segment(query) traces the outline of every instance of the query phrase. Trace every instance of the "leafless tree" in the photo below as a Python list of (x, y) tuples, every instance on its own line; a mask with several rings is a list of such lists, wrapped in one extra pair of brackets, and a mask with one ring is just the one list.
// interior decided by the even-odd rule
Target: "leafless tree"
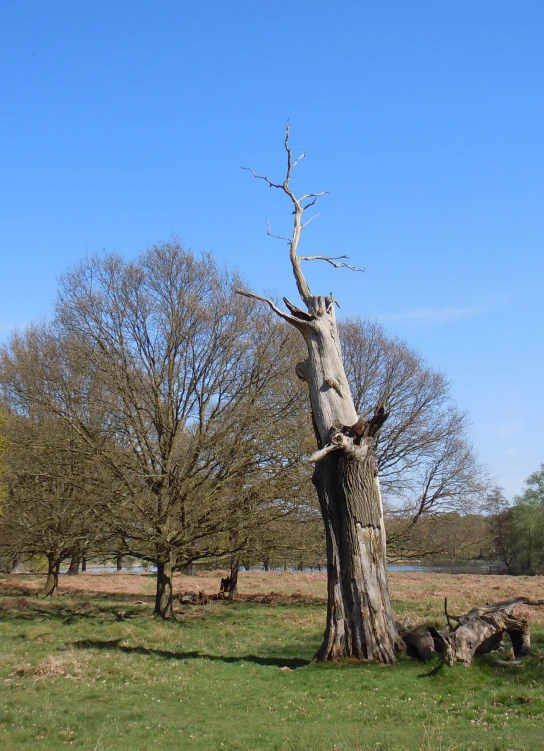
[(3, 426), (7, 442), (6, 460), (8, 493), (0, 517), (0, 549), (14, 557), (23, 553), (27, 556), (45, 555), (48, 562), (48, 572), (46, 584), (39, 594), (43, 596), (57, 595), (60, 564), (76, 550), (83, 550), (100, 536), (99, 527), (93, 507), (95, 481), (93, 463), (83, 459), (82, 455), (75, 452), (65, 424), (58, 420), (48, 420), (35, 414), (31, 417), (9, 414)]
[(117, 256), (89, 259), (62, 279), (55, 323), (48, 332), (31, 331), (13, 339), (2, 355), (1, 378), (5, 389), (28, 410), (37, 403), (68, 423), (81, 451), (92, 453), (100, 461), (102, 480), (100, 511), (115, 538), (122, 541), (122, 552), (157, 564), (156, 616), (173, 618), (172, 574), (195, 561), (228, 556), (232, 551), (231, 533), (292, 501), (292, 489), (285, 484), (302, 460), (294, 440), (302, 395), (285, 365), (293, 350), (293, 338), (271, 317), (264, 321), (232, 292), (238, 278), (218, 268), (211, 256), (195, 257), (176, 241), (151, 248), (136, 261), (128, 264)]
[(357, 412), (366, 420), (370, 419), (375, 404), (387, 404), (389, 418), (376, 437), (375, 451), (384, 501), (388, 507), (402, 511), (403, 524), (398, 524), (388, 537), (398, 547), (403, 537), (422, 515), (451, 511), (463, 513), (473, 512), (485, 497), (489, 481), (485, 469), (478, 463), (468, 438), (468, 417), (456, 409), (450, 396), (449, 385), (444, 376), (428, 367), (424, 360), (403, 342), (388, 337), (379, 324), (359, 319), (349, 319), (339, 326), (342, 343), (343, 357)]
[(302, 261), (323, 260), (336, 267), (348, 265), (340, 257), (318, 256), (299, 256), (298, 249), (301, 232), (312, 219), (304, 220), (306, 213), (324, 193), (309, 193), (297, 198), (291, 187), (292, 171), (305, 155), (293, 160), (288, 124), (284, 143), (287, 160), (286, 172), (282, 181), (276, 182), (251, 170), (255, 177), (285, 194), (293, 210), (293, 230), (287, 241), (292, 269), (305, 311), (284, 298), (287, 312), (268, 299), (240, 289), (242, 295), (265, 302), (277, 315), (300, 332), (307, 347), (308, 358), (295, 366), (298, 376), (307, 383), (318, 450), (311, 456), (315, 466), (313, 481), (316, 486), (326, 531), (328, 570), (328, 610), (325, 637), (317, 657), (328, 661), (347, 656), (394, 663), (398, 637), (390, 601), (386, 571), (386, 542), (377, 465), (374, 455), (375, 438), (388, 415), (386, 404), (376, 404), (374, 413), (367, 419), (358, 415), (343, 364), (335, 318), (335, 301), (332, 295), (313, 295), (301, 268)]

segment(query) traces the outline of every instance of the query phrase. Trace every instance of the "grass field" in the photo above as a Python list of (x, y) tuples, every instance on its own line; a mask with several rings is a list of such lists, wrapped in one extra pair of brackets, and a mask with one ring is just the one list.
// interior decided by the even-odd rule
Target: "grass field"
[[(92, 751), (143, 751), (149, 749), (332, 751), (470, 751), (534, 751), (544, 748), (544, 609), (517, 609), (531, 620), (535, 657), (525, 658), (523, 667), (496, 667), (493, 655), (478, 657), (471, 668), (421, 664), (402, 657), (394, 668), (349, 661), (339, 665), (308, 665), (321, 640), (325, 617), (325, 575), (274, 573), (240, 574), (240, 600), (180, 608), (179, 623), (160, 623), (151, 618), (154, 578), (144, 574), (90, 574), (61, 578), (62, 597), (43, 601), (30, 596), (44, 579), (37, 576), (0, 576), (0, 750), (35, 749), (53, 751), (67, 747)], [(517, 595), (544, 597), (541, 579), (417, 573), (391, 573), (390, 581), (396, 616), (443, 625), (443, 597), (447, 594), (451, 613), (465, 612), (473, 605)], [(176, 590), (218, 591), (219, 573), (205, 577), (176, 579)]]

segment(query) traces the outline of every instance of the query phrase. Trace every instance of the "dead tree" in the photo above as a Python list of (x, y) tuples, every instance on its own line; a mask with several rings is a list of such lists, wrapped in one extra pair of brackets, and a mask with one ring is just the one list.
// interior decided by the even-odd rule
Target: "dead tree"
[(420, 626), (408, 632), (400, 626), (399, 631), (405, 644), (408, 655), (425, 661), (429, 660), (436, 655), (440, 655), (444, 662), (450, 666), (459, 661), (470, 666), (475, 654), (488, 653), (500, 647), (505, 633), (510, 636), (515, 659), (531, 654), (530, 634), (527, 620), (514, 616), (514, 609), (519, 605), (540, 606), (544, 605), (544, 600), (535, 601), (524, 597), (520, 597), (505, 601), (474, 607), (464, 616), (454, 616), (448, 613), (446, 598), (445, 605), (445, 613), (448, 624), (444, 629), (438, 630), (429, 626)]
[[(336, 268), (344, 267), (358, 270), (342, 261), (346, 256), (299, 256), (297, 251), (301, 233), (314, 217), (303, 220), (305, 214), (325, 192), (306, 194), (297, 199), (290, 186), (292, 170), (306, 154), (293, 160), (287, 123), (284, 145), (287, 157), (287, 167), (284, 182), (276, 183), (250, 169), (254, 176), (284, 193), (292, 204), (294, 221), (291, 238), (281, 238), (288, 243), (292, 268), (299, 293), (306, 310), (302, 310), (284, 298), (288, 313), (280, 309), (272, 300), (238, 289), (239, 294), (265, 302), (280, 317), (298, 330), (306, 343), (308, 358), (296, 365), (296, 373), (308, 386), (313, 422), (318, 448), (310, 459), (315, 465), (313, 481), (317, 491), (326, 532), (328, 569), (328, 603), (327, 624), (323, 643), (316, 656), (319, 660), (335, 660), (344, 656), (394, 664), (398, 638), (391, 606), (386, 571), (385, 531), (377, 467), (374, 455), (374, 439), (388, 415), (384, 404), (378, 406), (373, 417), (365, 421), (356, 412), (344, 368), (335, 318), (335, 300), (333, 295), (313, 295), (302, 271), (301, 261), (324, 260)], [(268, 234), (273, 236), (269, 225)]]

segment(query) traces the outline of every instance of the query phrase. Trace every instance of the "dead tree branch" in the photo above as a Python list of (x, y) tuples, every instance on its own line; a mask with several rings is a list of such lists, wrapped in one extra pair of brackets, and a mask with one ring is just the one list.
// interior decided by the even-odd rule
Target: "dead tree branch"
[[(348, 256), (344, 255), (336, 257), (332, 257), (317, 255), (313, 256), (301, 256), (299, 261), (308, 261), (321, 260), (330, 263), (333, 267), (338, 268), (346, 268), (355, 271), (364, 273), (365, 269), (360, 268), (341, 262), (337, 263), (338, 259), (344, 258), (348, 258)], [(302, 226), (304, 227), (310, 222), (308, 222)]]
[[(308, 305), (312, 294), (301, 268), (301, 261), (320, 260), (326, 261), (336, 268), (347, 268), (354, 271), (364, 271), (343, 262), (338, 263), (339, 258), (347, 258), (347, 256), (331, 257), (318, 255), (302, 257), (298, 256), (297, 251), (301, 233), (319, 214), (314, 215), (305, 222), (301, 221), (305, 211), (314, 205), (318, 198), (328, 195), (328, 191), (323, 191), (316, 193), (307, 193), (297, 199), (290, 186), (291, 172), (306, 155), (303, 151), (298, 158), (293, 160), (291, 148), (289, 144), (290, 130), (289, 122), (287, 121), (284, 142), (287, 158), (286, 172), (283, 182), (275, 182), (266, 176), (256, 173), (254, 169), (250, 167), (242, 168), (252, 173), (254, 178), (262, 180), (270, 187), (282, 190), (288, 197), (292, 204), (294, 217), (292, 234), (290, 238), (274, 234), (267, 218), (267, 235), (284, 241), (289, 244), (289, 251), (292, 268), (298, 290), (302, 300)], [(256, 299), (263, 299), (256, 296), (252, 296)], [(272, 308), (277, 313), (278, 309)]]
[(438, 630), (430, 626), (420, 626), (410, 631), (398, 631), (406, 646), (409, 655), (426, 661), (439, 654), (447, 665), (452, 665), (456, 662), (461, 662), (467, 665), (471, 664), (475, 654), (485, 654), (497, 649), (501, 646), (504, 635), (508, 634), (511, 640), (515, 658), (531, 654), (530, 634), (528, 624), (525, 619), (514, 616), (514, 610), (518, 605), (540, 606), (544, 605), (544, 600), (534, 600), (524, 597), (519, 597), (508, 600), (472, 608), (466, 615), (454, 616), (447, 612), (447, 597), (443, 606), (448, 625), (444, 628)]

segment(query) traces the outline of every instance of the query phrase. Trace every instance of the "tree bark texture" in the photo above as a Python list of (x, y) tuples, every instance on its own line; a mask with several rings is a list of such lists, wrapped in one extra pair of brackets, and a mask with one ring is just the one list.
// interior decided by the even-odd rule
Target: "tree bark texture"
[(157, 564), (156, 595), (154, 614), (155, 617), (159, 617), (166, 620), (175, 620), (175, 614), (173, 608), (173, 594), (172, 585), (173, 567), (171, 563), (159, 562)]
[(58, 580), (61, 561), (61, 558), (54, 555), (48, 555), (48, 572), (45, 586), (38, 593), (38, 597), (43, 597), (54, 596), (58, 594)]
[(327, 623), (324, 640), (316, 658), (323, 660), (335, 660), (343, 656), (374, 660), (383, 663), (394, 663), (398, 637), (389, 597), (385, 560), (385, 537), (378, 480), (371, 450), (364, 459), (342, 452), (333, 452), (316, 464), (313, 481), (316, 486), (326, 530), (328, 587)]
[(297, 325), (307, 343), (308, 359), (297, 366), (297, 372), (308, 384), (318, 448), (312, 459), (315, 463), (313, 481), (317, 491), (325, 526), (327, 543), (328, 601), (327, 624), (323, 643), (317, 654), (319, 660), (335, 660), (343, 656), (373, 660), (384, 663), (394, 663), (399, 642), (387, 584), (385, 533), (377, 467), (374, 457), (374, 436), (386, 417), (382, 409), (382, 420), (376, 417), (366, 423), (359, 419), (354, 407), (342, 360), (334, 313), (334, 301), (327, 297), (312, 297), (306, 300), (310, 320)]
[[(377, 468), (374, 456), (374, 437), (387, 417), (384, 405), (378, 405), (374, 416), (366, 421), (358, 417), (344, 370), (332, 296), (312, 296), (300, 270), (300, 259), (293, 255), (293, 243), (291, 256), (299, 290), (307, 308), (307, 313), (283, 298), (290, 314), (283, 313), (273, 302), (249, 293), (242, 294), (264, 300), (281, 317), (300, 331), (307, 346), (308, 358), (295, 366), (298, 377), (307, 382), (318, 449), (309, 459), (315, 463), (313, 481), (317, 490), (326, 530), (328, 558), (328, 614), (324, 642), (317, 654), (316, 659), (335, 660), (341, 657), (363, 658), (388, 663), (395, 663), (395, 650), (401, 646), (392, 611), (387, 583), (385, 534)], [(295, 207), (295, 228), (300, 220), (301, 206), (293, 199)]]
[(121, 572), (123, 568), (123, 555), (121, 554), (117, 554), (116, 557), (116, 570), (117, 572)]

